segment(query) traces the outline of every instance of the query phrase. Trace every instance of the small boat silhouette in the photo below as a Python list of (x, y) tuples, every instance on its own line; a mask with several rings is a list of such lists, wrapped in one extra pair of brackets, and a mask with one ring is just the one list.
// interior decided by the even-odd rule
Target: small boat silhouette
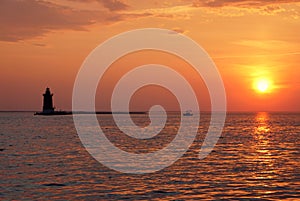
[(188, 110), (184, 112), (183, 115), (184, 116), (193, 116), (193, 114), (192, 110)]

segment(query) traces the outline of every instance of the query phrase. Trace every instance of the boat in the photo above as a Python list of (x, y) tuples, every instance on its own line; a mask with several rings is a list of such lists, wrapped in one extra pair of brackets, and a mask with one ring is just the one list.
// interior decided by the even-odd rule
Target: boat
[(193, 114), (192, 110), (188, 110), (184, 112), (183, 115), (184, 116), (193, 116)]

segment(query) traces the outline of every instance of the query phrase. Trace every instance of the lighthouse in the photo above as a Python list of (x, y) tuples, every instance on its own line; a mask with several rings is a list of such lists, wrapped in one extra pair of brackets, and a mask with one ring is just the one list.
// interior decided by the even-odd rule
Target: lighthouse
[(53, 115), (71, 115), (72, 113), (73, 112), (61, 111), (63, 110), (57, 111), (55, 111), (55, 108), (53, 106), (53, 94), (51, 93), (49, 88), (46, 88), (46, 90), (44, 94), (43, 95), (43, 108), (42, 112), (37, 112), (33, 114), (36, 115), (48, 115), (46, 116)]
[(43, 95), (43, 113), (52, 113), (54, 112), (53, 101), (52, 96), (53, 98), (53, 93), (52, 95), (49, 88), (46, 88), (46, 90), (44, 94)]

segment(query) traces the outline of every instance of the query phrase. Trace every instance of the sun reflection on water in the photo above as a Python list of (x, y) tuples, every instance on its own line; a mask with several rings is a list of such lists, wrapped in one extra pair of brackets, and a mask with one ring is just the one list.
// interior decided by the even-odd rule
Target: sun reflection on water
[(255, 132), (253, 133), (258, 134), (262, 134), (270, 132), (270, 128), (269, 123), (268, 124), (269, 118), (268, 113), (264, 112), (261, 112), (257, 113), (257, 114), (255, 118), (256, 127), (255, 128)]
[(276, 176), (276, 169), (274, 169), (274, 161), (275, 163), (274, 153), (272, 153), (272, 143), (270, 140), (272, 136), (270, 120), (269, 114), (266, 112), (261, 112), (257, 113), (254, 119), (254, 125), (253, 136), (255, 140), (253, 145), (252, 148), (255, 154), (252, 159), (256, 162), (256, 169), (253, 173), (253, 178), (257, 180), (264, 181), (273, 180)]

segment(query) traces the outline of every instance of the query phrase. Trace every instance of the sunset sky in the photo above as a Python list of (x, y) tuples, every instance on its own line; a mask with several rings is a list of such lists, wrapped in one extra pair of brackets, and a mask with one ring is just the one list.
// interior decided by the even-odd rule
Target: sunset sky
[[(54, 103), (57, 109), (71, 110), (72, 104), (72, 93), (74, 81), (82, 63), (91, 51), (102, 42), (125, 31), (143, 28), (161, 28), (173, 30), (189, 37), (201, 45), (213, 59), (223, 79), (227, 96), (228, 111), (300, 111), (300, 0), (196, 0), (192, 1), (184, 0), (163, 1), (151, 0), (146, 1), (134, 0), (31, 0), (0, 0), (0, 65), (1, 69), (0, 80), (0, 110), (41, 110), (42, 104), (42, 94), (48, 86), (54, 94)], [(180, 65), (181, 69), (185, 69), (185, 63), (174, 58), (166, 61), (164, 53), (160, 56), (156, 53), (150, 53), (150, 60), (144, 52), (131, 55), (118, 61), (112, 67), (117, 69), (121, 66), (134, 66), (152, 62), (154, 57), (159, 62), (171, 65)], [(107, 82), (113, 83), (117, 76), (113, 70), (107, 74)], [(208, 92), (199, 84), (198, 98)], [(145, 109), (147, 100), (143, 95), (142, 104), (136, 109)], [(109, 106), (98, 102), (100, 110), (106, 110)], [(188, 78), (192, 77), (192, 72), (182, 70)], [(209, 104), (205, 99), (202, 107), (206, 110)], [(106, 90), (112, 90), (111, 86), (107, 84)], [(143, 93), (154, 91), (145, 89)], [(172, 99), (170, 94), (165, 100)], [(97, 98), (101, 100), (99, 91)]]

